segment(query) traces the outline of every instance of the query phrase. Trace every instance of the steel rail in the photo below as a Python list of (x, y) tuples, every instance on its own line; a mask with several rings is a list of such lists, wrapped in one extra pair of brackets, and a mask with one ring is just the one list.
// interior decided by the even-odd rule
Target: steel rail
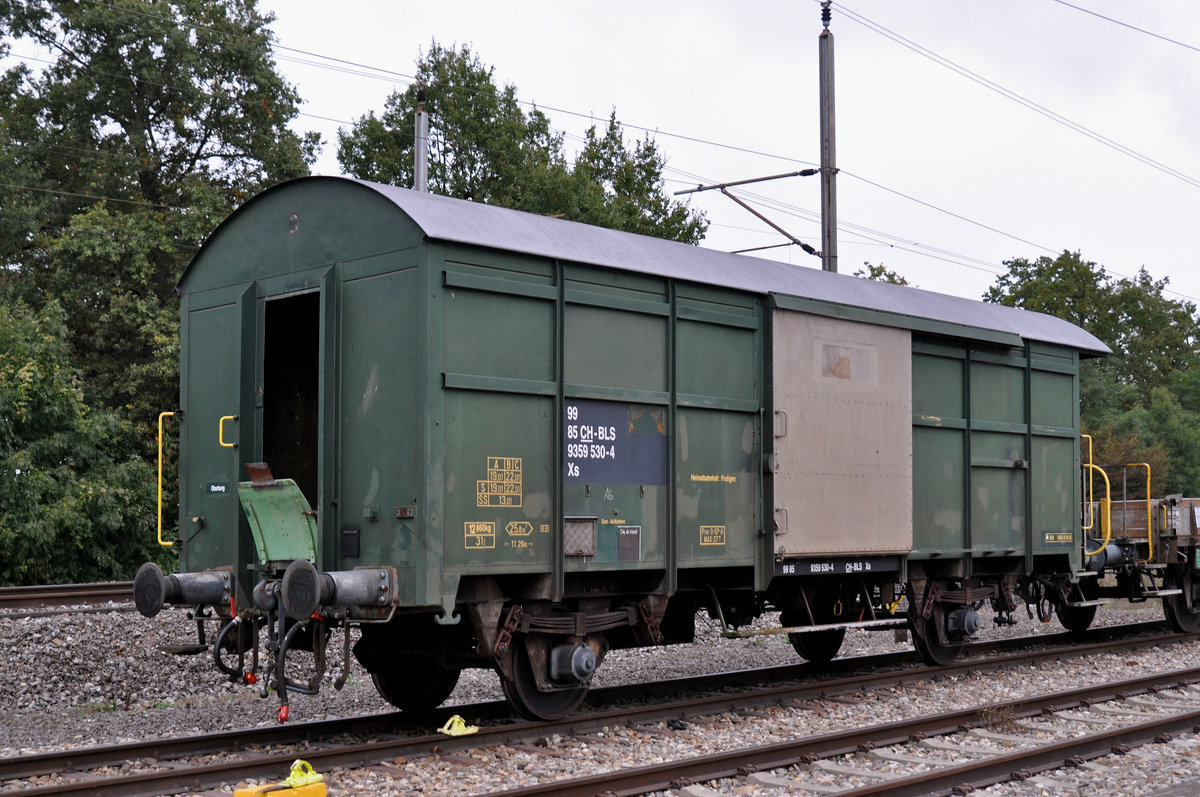
[(1165, 736), (1200, 730), (1200, 709), (1151, 719), (1133, 725), (1111, 729), (979, 760), (932, 770), (913, 776), (842, 792), (840, 797), (869, 797), (873, 795), (887, 795), (891, 797), (924, 797), (928, 795), (962, 793), (1017, 778), (1024, 779), (1035, 773), (1075, 764), (1111, 753), (1115, 749), (1135, 747)]
[[(502, 701), (446, 706), (419, 722), (399, 712), (393, 712), (253, 728), (188, 737), (169, 737), (146, 742), (29, 754), (17, 757), (0, 757), (0, 781), (27, 778), (62, 770), (104, 766), (128, 760), (166, 760), (187, 755), (234, 751), (255, 746), (296, 744), (349, 734), (404, 733), (424, 727), (438, 727), (454, 713), (468, 714), (474, 722), (511, 720), (511, 708)], [(720, 688), (747, 687), (792, 680), (805, 680), (820, 688), (839, 692), (852, 691), (848, 684), (864, 684), (864, 671), (887, 670), (907, 665), (916, 655), (910, 651), (835, 659), (819, 669), (805, 663), (669, 679), (592, 690), (582, 710), (586, 712), (651, 695), (691, 693)], [(1134, 640), (1132, 636), (1166, 629), (1165, 621), (1093, 629), (1089, 645), (1080, 646), (1077, 635), (1067, 633), (1007, 639), (971, 645), (968, 652), (1010, 651), (1029, 645), (1038, 645), (1046, 656), (1082, 655), (1115, 646), (1150, 646), (1181, 640), (1187, 636), (1166, 632)], [(929, 677), (930, 672), (954, 674), (941, 668), (915, 668), (909, 671), (914, 678)], [(972, 659), (957, 663), (957, 669), (985, 667), (988, 663)], [(890, 676), (876, 673), (877, 679)], [(885, 685), (877, 680), (872, 686)]]
[[(792, 766), (799, 763), (910, 742), (918, 738), (947, 734), (986, 723), (985, 714), (998, 711), (1022, 718), (1048, 711), (1060, 711), (1149, 691), (1169, 685), (1188, 685), (1200, 682), (1200, 668), (1191, 668), (950, 712), (767, 745), (720, 752), (684, 760), (496, 792), (486, 792), (493, 797), (535, 797), (541, 795), (580, 797), (601, 793), (622, 797), (670, 789), (686, 784), (743, 776), (751, 772)], [(1065, 763), (1074, 757), (1092, 757), (1109, 752), (1116, 743), (1136, 744), (1163, 734), (1193, 729), (1200, 721), (1199, 709), (1062, 742), (1043, 745), (1031, 750), (924, 772), (910, 777), (839, 792), (840, 797), (864, 797), (881, 794), (910, 797), (944, 793), (960, 785), (983, 786), (1011, 778), (1015, 771), (1051, 768)]]
[[(467, 714), (474, 723), (511, 720), (511, 708), (501, 700), (475, 704), (446, 706), (417, 721), (400, 712), (394, 712), (254, 728), (188, 737), (170, 737), (144, 742), (39, 753), (0, 759), (0, 781), (34, 777), (52, 772), (110, 765), (128, 760), (168, 760), (182, 756), (235, 751), (257, 746), (292, 745), (350, 734), (403, 733), (439, 726), (454, 713)], [(823, 693), (842, 694), (863, 686), (878, 688), (889, 685), (898, 674), (893, 669), (916, 656), (910, 651), (833, 660), (821, 670), (802, 664), (685, 677), (592, 690), (578, 718), (608, 706), (653, 695), (694, 693), (730, 687), (763, 689), (762, 684), (805, 679), (814, 693), (803, 697), (820, 697)], [(950, 669), (918, 667), (903, 672), (907, 679), (929, 678), (931, 673), (951, 675), (973, 669), (984, 669), (1036, 658), (1086, 654), (1115, 647), (1142, 647), (1169, 643), (1188, 637), (1171, 633), (1130, 640), (1129, 635), (1166, 627), (1160, 622), (1096, 629), (1109, 638), (1080, 645), (1073, 634), (1059, 634), (1003, 640), (979, 645), (975, 651), (990, 650), (1008, 651), (1032, 643), (1044, 643), (1044, 649), (1023, 654), (1017, 660), (1009, 656), (987, 660), (963, 660)]]
[(0, 609), (40, 608), (44, 607), (108, 601), (129, 602), (133, 601), (132, 582), (102, 582), (96, 583), (30, 586), (0, 587)]
[[(590, 711), (553, 722), (520, 722), (481, 728), (476, 735), (461, 737), (425, 734), (362, 744), (336, 745), (329, 737), (352, 732), (361, 738), (364, 730), (387, 732), (387, 722), (399, 715), (391, 714), (318, 723), (291, 732), (292, 738), (285, 743), (276, 736), (282, 729), (270, 728), (210, 735), (204, 737), (158, 740), (150, 744), (67, 751), (0, 760), (0, 781), (32, 777), (69, 769), (98, 767), (128, 761), (211, 753), (232, 742), (240, 751), (251, 745), (295, 743), (314, 740), (335, 745), (324, 749), (305, 749), (304, 758), (319, 769), (360, 766), (399, 756), (414, 757), (519, 741), (551, 734), (580, 734), (615, 725), (641, 724), (794, 701), (811, 700), (870, 689), (1079, 655), (1106, 649), (1159, 645), (1190, 636), (1169, 634), (1139, 639), (1113, 639), (1101, 643), (1010, 654), (987, 659), (976, 659), (941, 667), (907, 669), (798, 684), (777, 685), (736, 694), (725, 693), (685, 699), (654, 706)], [(77, 782), (24, 790), (23, 795), (83, 793), (106, 795), (162, 794), (175, 790), (198, 790), (249, 777), (279, 777), (296, 755), (295, 750), (271, 755), (254, 754), (234, 760), (127, 775), (106, 774), (101, 781), (82, 773)], [(596, 690), (592, 699), (599, 704), (624, 702), (649, 692), (659, 695), (761, 682), (765, 675), (811, 677), (813, 670), (798, 666), (720, 674)], [(435, 722), (455, 711), (474, 716), (511, 717), (504, 703), (444, 708), (436, 716)]]

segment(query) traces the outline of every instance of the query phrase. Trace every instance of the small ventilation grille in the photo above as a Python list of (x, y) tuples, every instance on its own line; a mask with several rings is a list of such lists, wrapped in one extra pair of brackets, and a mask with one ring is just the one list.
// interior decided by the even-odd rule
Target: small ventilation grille
[(564, 522), (564, 555), (573, 556), (591, 556), (597, 553), (597, 518), (566, 518)]

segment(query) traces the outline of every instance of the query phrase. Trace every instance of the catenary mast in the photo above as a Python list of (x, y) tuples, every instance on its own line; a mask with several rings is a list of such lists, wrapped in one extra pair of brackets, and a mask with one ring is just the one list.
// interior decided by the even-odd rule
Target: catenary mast
[(819, 37), (820, 123), (821, 155), (821, 200), (822, 240), (821, 253), (823, 270), (837, 273), (837, 231), (836, 192), (834, 86), (834, 44), (833, 35), (829, 28), (831, 17), (830, 0), (822, 0), (822, 20), (824, 28)]

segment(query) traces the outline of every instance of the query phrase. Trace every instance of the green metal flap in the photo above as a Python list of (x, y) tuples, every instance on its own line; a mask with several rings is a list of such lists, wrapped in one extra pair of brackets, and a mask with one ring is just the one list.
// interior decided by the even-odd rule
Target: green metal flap
[(316, 546), (317, 528), (315, 514), (296, 483), (290, 479), (280, 479), (269, 485), (255, 487), (252, 482), (239, 482), (238, 487), (238, 498), (252, 530), (260, 563), (287, 562), (300, 558), (316, 563)]

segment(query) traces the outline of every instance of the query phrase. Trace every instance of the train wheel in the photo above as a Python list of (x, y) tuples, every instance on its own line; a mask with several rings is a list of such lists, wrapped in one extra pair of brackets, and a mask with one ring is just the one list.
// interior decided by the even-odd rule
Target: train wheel
[[(1191, 569), (1186, 567), (1179, 569), (1172, 568), (1168, 572), (1165, 587), (1183, 589), (1183, 594), (1167, 596), (1163, 598), (1164, 614), (1169, 626), (1178, 633), (1200, 633), (1200, 581), (1193, 576)], [(1191, 608), (1188, 607), (1189, 592), (1191, 599)]]
[(500, 673), (500, 679), (504, 695), (511, 705), (523, 716), (532, 720), (552, 720), (562, 718), (576, 709), (587, 695), (588, 687), (582, 685), (548, 692), (539, 691), (527, 645), (524, 639), (514, 638), (512, 645), (512, 680)]
[(846, 629), (841, 628), (816, 631), (788, 633), (788, 637), (794, 649), (801, 657), (810, 662), (820, 664), (828, 663), (837, 655), (844, 640)]
[[(815, 631), (792, 632), (788, 634), (788, 638), (795, 651), (805, 660), (813, 663), (822, 664), (829, 662), (837, 655), (844, 640), (846, 628), (838, 628)], [(788, 627), (800, 624), (791, 612), (781, 615), (780, 621), (783, 626)]]
[(1066, 630), (1077, 633), (1085, 631), (1090, 627), (1096, 615), (1098, 606), (1074, 607), (1063, 604), (1056, 604), (1055, 611), (1060, 623)]
[(378, 693), (392, 705), (406, 712), (417, 713), (429, 711), (442, 704), (452, 693), (459, 679), (460, 670), (442, 668), (433, 657), (408, 656), (392, 660), (387, 668), (371, 674)]
[[(1085, 631), (1090, 627), (1097, 613), (1097, 606), (1072, 607), (1063, 603), (1056, 603), (1054, 608), (1055, 613), (1058, 617), (1060, 623), (1066, 630), (1077, 633)], [(1096, 598), (1098, 586), (1094, 579), (1081, 580), (1078, 586), (1078, 593), (1085, 600), (1091, 600)]]
[(915, 608), (910, 609), (909, 618), (914, 646), (923, 661), (930, 665), (941, 666), (950, 664), (956, 660), (961, 653), (963, 645), (962, 641), (953, 642), (946, 639), (944, 631), (939, 633), (945, 626), (945, 610), (940, 605), (935, 605), (928, 619), (923, 618)]

